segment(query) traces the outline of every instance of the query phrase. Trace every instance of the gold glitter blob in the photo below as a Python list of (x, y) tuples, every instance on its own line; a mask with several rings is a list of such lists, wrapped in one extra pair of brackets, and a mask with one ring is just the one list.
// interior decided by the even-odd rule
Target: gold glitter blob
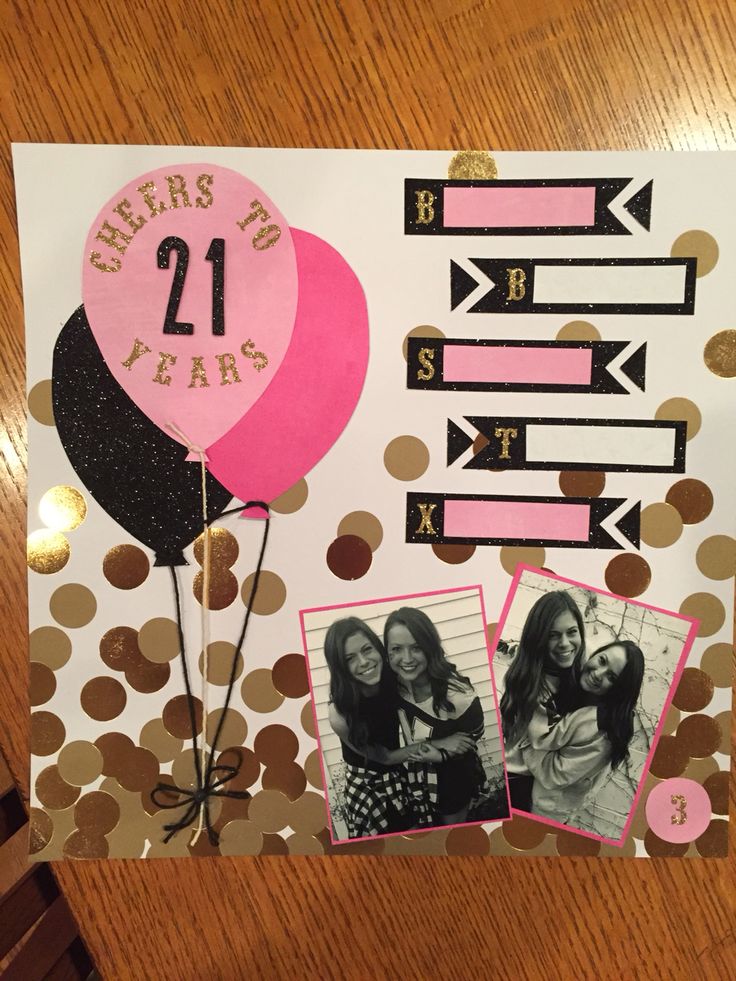
[(709, 515), (713, 506), (713, 498), (712, 493), (707, 485), (698, 479), (687, 478), (679, 481), (670, 488), (666, 496), (666, 502), (674, 506), (679, 513), (684, 523), (689, 524), (699, 523)]
[[(234, 601), (238, 594), (238, 581), (234, 574), (227, 569), (218, 568), (213, 566), (210, 577), (208, 601), (206, 605), (209, 610), (221, 610), (226, 608)], [(193, 586), (193, 593), (199, 603), (203, 604), (204, 571), (200, 571), (195, 576)]]
[(327, 820), (325, 798), (313, 791), (305, 791), (293, 804), (290, 812), (289, 823), (293, 830), (301, 834), (315, 835), (325, 828)]
[(697, 258), (696, 277), (700, 278), (712, 271), (718, 261), (719, 253), (718, 244), (713, 236), (703, 230), (688, 230), (680, 235), (672, 245), (670, 255), (674, 258), (682, 258), (693, 257)]
[(48, 756), (57, 752), (64, 743), (66, 732), (63, 722), (59, 717), (49, 711), (38, 711), (31, 714), (31, 727), (30, 744), (31, 754), (35, 756)]
[[(179, 695), (170, 699), (164, 707), (162, 714), (163, 723), (167, 731), (176, 738), (185, 739), (191, 739), (192, 731), (187, 696)], [(200, 733), (202, 726), (202, 703), (199, 698), (193, 697), (196, 733)]]
[(544, 565), (546, 555), (545, 549), (541, 547), (507, 546), (502, 546), (499, 555), (499, 559), (502, 567), (509, 575), (514, 576), (518, 564), (525, 564), (540, 568)]
[(728, 853), (728, 821), (721, 819), (713, 819), (704, 833), (695, 842), (698, 853), (703, 857), (711, 858), (726, 857)]
[(272, 669), (272, 678), (274, 687), (282, 694), (289, 698), (299, 698), (309, 694), (309, 682), (307, 671), (306, 660), (302, 654), (291, 653), (283, 656), (277, 660)]
[(28, 394), (28, 409), (31, 416), (40, 423), (47, 426), (55, 426), (55, 421), (53, 413), (52, 390), (52, 383), (50, 379), (46, 379), (37, 383)]
[(594, 471), (562, 471), (559, 476), (559, 485), (563, 494), (568, 497), (599, 497), (605, 488), (606, 478), (605, 473)]
[(337, 536), (354, 535), (361, 538), (368, 543), (373, 552), (381, 545), (383, 537), (383, 529), (381, 523), (377, 517), (369, 512), (363, 511), (354, 511), (345, 516), (341, 521), (337, 530)]
[(736, 377), (736, 330), (728, 329), (719, 332), (711, 337), (705, 345), (703, 357), (707, 368), (714, 374), (720, 377), (729, 378)]
[(46, 626), (37, 628), (30, 633), (29, 642), (30, 659), (44, 664), (55, 671), (64, 666), (68, 661), (71, 655), (72, 645), (68, 636), (57, 627)]
[[(210, 558), (212, 565), (228, 568), (232, 567), (239, 555), (239, 546), (236, 538), (231, 532), (223, 528), (217, 527), (210, 529)], [(204, 559), (204, 541), (202, 533), (194, 542), (194, 557), (198, 564), (202, 566)]]
[(275, 790), (262, 790), (255, 794), (250, 803), (248, 813), (249, 819), (260, 831), (273, 833), (281, 830), (291, 823), (291, 814), (292, 804), (284, 794)]
[(698, 632), (698, 637), (706, 637), (715, 634), (722, 626), (725, 620), (725, 610), (722, 602), (713, 594), (702, 592), (692, 594), (685, 599), (681, 605), (679, 611), (682, 615), (699, 619), (700, 625)]
[(52, 670), (46, 665), (40, 662), (31, 662), (30, 667), (30, 681), (29, 690), (31, 706), (35, 707), (47, 703), (53, 696), (56, 689), (56, 680)]
[(53, 765), (44, 769), (37, 777), (35, 783), (35, 793), (39, 801), (47, 810), (61, 810), (71, 807), (80, 795), (80, 788), (67, 784), (60, 775), (57, 766)]
[(105, 835), (111, 832), (116, 826), (120, 818), (120, 806), (113, 796), (103, 791), (94, 791), (81, 796), (74, 809), (74, 818), (78, 829), (85, 834), (91, 836)]
[[(248, 729), (246, 721), (240, 713), (230, 707), (227, 712), (218, 741), (218, 747), (236, 747), (243, 746), (247, 737)], [(207, 733), (209, 738), (213, 739), (223, 711), (221, 707), (208, 713)]]
[(314, 712), (311, 701), (305, 703), (300, 715), (300, 722), (305, 733), (313, 738), (316, 738), (316, 729)]
[(263, 842), (263, 834), (251, 820), (234, 820), (227, 823), (220, 832), (220, 853), (225, 856), (256, 855), (260, 853)]
[(719, 814), (728, 814), (729, 808), (729, 772), (719, 770), (706, 778), (703, 785), (711, 800), (711, 804), (713, 812)]
[(556, 835), (556, 845), (557, 851), (560, 856), (596, 856), (600, 853), (601, 842), (595, 839), (563, 830), (559, 830)]
[(481, 826), (456, 827), (449, 831), (445, 840), (445, 850), (447, 855), (467, 855), (484, 856), (490, 854), (490, 841), (488, 835)]
[(402, 344), (402, 351), (405, 362), (408, 359), (408, 340), (412, 337), (422, 337), (442, 339), (446, 336), (439, 328), (431, 325), (420, 325), (410, 330), (405, 337)]
[(641, 512), (640, 519), (640, 531), (641, 541), (652, 547), (661, 548), (670, 546), (680, 538), (683, 528), (683, 521), (680, 514), (673, 505), (662, 502), (647, 505)]
[(70, 556), (70, 546), (64, 535), (58, 532), (44, 529), (35, 531), (28, 535), (27, 542), (27, 565), (32, 571), (42, 574), (52, 574), (60, 571), (67, 563)]
[(493, 157), (487, 150), (463, 150), (455, 153), (448, 166), (448, 178), (452, 180), (495, 180), (498, 176), (498, 171), (496, 163)]
[(722, 535), (714, 535), (702, 542), (696, 553), (696, 563), (699, 569), (707, 578), (715, 580), (723, 580), (731, 578), (736, 574), (736, 540), (730, 536)]
[(254, 739), (253, 751), (260, 762), (266, 766), (274, 766), (280, 763), (293, 761), (298, 751), (298, 739), (295, 733), (286, 726), (278, 724), (272, 724), (261, 729)]
[(297, 763), (282, 761), (274, 765), (266, 767), (262, 776), (262, 787), (267, 790), (271, 789), (282, 791), (292, 801), (297, 800), (305, 791), (307, 782), (304, 770)]
[(512, 820), (504, 822), (502, 826), (503, 834), (507, 842), (518, 850), (527, 850), (540, 844), (548, 833), (545, 825), (520, 816), (516, 813)]
[(308, 486), (305, 479), (301, 478), (298, 482), (270, 503), (271, 510), (281, 514), (289, 514), (294, 513), (304, 506), (308, 498)]
[(728, 643), (716, 643), (707, 648), (701, 659), (701, 669), (707, 673), (713, 681), (715, 686), (721, 688), (731, 688), (734, 671), (734, 648)]
[(158, 617), (150, 620), (143, 624), (138, 633), (138, 645), (143, 656), (152, 662), (157, 663), (169, 662), (177, 657), (180, 650), (177, 624), (172, 619)]
[(138, 634), (133, 628), (126, 626), (117, 626), (105, 632), (102, 637), (99, 644), (100, 657), (104, 664), (111, 669), (117, 671), (124, 671), (138, 663), (142, 659), (138, 644)]
[(654, 776), (662, 779), (681, 775), (688, 762), (689, 754), (685, 743), (681, 742), (678, 736), (661, 735), (650, 768), (650, 773)]
[(617, 595), (629, 598), (636, 597), (645, 592), (651, 581), (651, 570), (645, 559), (638, 555), (629, 553), (616, 555), (608, 564), (605, 571), (605, 581), (608, 588)]
[(556, 336), (556, 340), (575, 341), (598, 341), (602, 339), (598, 329), (588, 322), (579, 320), (566, 323), (558, 332)]
[(79, 740), (67, 744), (61, 749), (57, 764), (60, 776), (69, 784), (80, 787), (90, 784), (101, 775), (103, 766), (103, 755), (95, 743)]
[(399, 481), (412, 481), (417, 479), (425, 473), (429, 465), (430, 459), (429, 451), (426, 445), (418, 438), (410, 435), (403, 435), (393, 439), (386, 447), (383, 458), (385, 467), (389, 474)]
[(690, 440), (699, 432), (702, 422), (702, 417), (698, 406), (690, 400), (682, 397), (675, 397), (666, 401), (659, 406), (655, 413), (655, 420), (682, 421), (687, 422), (686, 433), (686, 440)]
[(77, 528), (85, 519), (87, 512), (87, 506), (84, 497), (76, 488), (66, 485), (58, 485), (49, 489), (42, 497), (39, 503), (39, 515), (43, 523), (49, 528), (58, 532), (69, 531)]
[(51, 817), (42, 809), (35, 807), (31, 807), (29, 814), (29, 853), (32, 855), (37, 853), (47, 846), (51, 840), (53, 833), (53, 823)]
[[(223, 686), (228, 684), (232, 668), (232, 664), (236, 649), (234, 645), (228, 642), (221, 641), (208, 644), (208, 667), (207, 671), (209, 684)], [(244, 664), (242, 654), (238, 653), (234, 679), (238, 679), (242, 673)], [(202, 675), (204, 671), (204, 654), (201, 653), (199, 659), (199, 671)]]
[(673, 699), (673, 704), (683, 711), (690, 713), (701, 711), (711, 701), (714, 690), (713, 680), (703, 671), (693, 667), (686, 667), (683, 672), (678, 683)]
[(108, 721), (120, 715), (125, 707), (127, 700), (126, 690), (121, 683), (115, 679), (107, 676), (99, 676), (87, 682), (82, 689), (80, 696), (80, 702), (86, 714), (96, 721)]
[(648, 830), (645, 835), (644, 840), (644, 846), (647, 853), (652, 857), (682, 857), (687, 851), (689, 846), (687, 842), (667, 842), (661, 839), (652, 831)]
[[(252, 608), (253, 612), (259, 615), (270, 615), (280, 610), (286, 599), (286, 587), (282, 579), (275, 573), (268, 570), (263, 570), (259, 580), (258, 589), (253, 601)], [(254, 579), (254, 574), (250, 574), (244, 581), (241, 591), (243, 602), (247, 604)]]
[(319, 790), (323, 790), (323, 782), (320, 762), (320, 758), (318, 750), (314, 750), (308, 756), (304, 765), (304, 772), (307, 780), (311, 785)]
[(85, 586), (75, 583), (71, 583), (57, 588), (50, 598), (49, 606), (51, 614), (58, 623), (67, 628), (77, 628), (87, 625), (94, 617), (97, 610), (97, 604), (94, 594)]
[(274, 687), (271, 670), (258, 668), (248, 673), (243, 681), (241, 688), (241, 693), (243, 701), (247, 707), (254, 711), (262, 713), (269, 713), (274, 711), (284, 702), (284, 696)]
[(80, 831), (75, 831), (65, 841), (63, 847), (63, 856), (68, 859), (102, 859), (108, 857), (108, 843), (103, 835), (87, 835)]
[(699, 758), (709, 757), (720, 748), (722, 733), (721, 728), (717, 720), (706, 715), (700, 714), (686, 716), (679, 725), (677, 733), (678, 743), (683, 747), (690, 757)]
[(433, 544), (431, 548), (436, 557), (445, 563), (454, 565), (463, 563), (469, 560), (475, 554), (476, 546), (471, 544)]
[(680, 721), (681, 717), (680, 711), (675, 706), (671, 704), (667, 711), (662, 728), (662, 734), (671, 735), (675, 733)]
[(161, 718), (155, 718), (146, 723), (141, 730), (139, 740), (140, 745), (154, 754), (161, 763), (171, 762), (183, 749), (183, 740), (171, 735), (166, 729)]
[(324, 849), (319, 839), (314, 836), (296, 833), (289, 836), (286, 841), (290, 855), (324, 855)]
[(105, 577), (114, 587), (124, 590), (134, 589), (141, 585), (147, 578), (150, 570), (150, 563), (144, 552), (136, 546), (128, 544), (116, 545), (108, 550), (103, 561), (103, 573)]

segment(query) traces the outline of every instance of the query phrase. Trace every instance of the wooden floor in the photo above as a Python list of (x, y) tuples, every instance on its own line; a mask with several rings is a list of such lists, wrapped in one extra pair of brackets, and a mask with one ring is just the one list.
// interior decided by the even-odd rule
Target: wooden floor
[[(734, 73), (736, 42), (733, 5), (726, 0), (443, 0), (432, 3), (346, 0), (221, 0), (94, 2), (3, 0), (0, 10), (0, 230), (2, 438), (2, 669), (0, 742), (23, 793), (29, 784), (25, 580), (23, 321), (9, 142), (17, 141), (490, 149), (734, 149)], [(56, 867), (57, 878), (102, 976), (111, 979), (356, 978), (552, 978), (723, 979), (736, 976), (733, 861), (497, 858), (360, 858), (329, 860), (269, 858), (134, 862), (70, 862)]]

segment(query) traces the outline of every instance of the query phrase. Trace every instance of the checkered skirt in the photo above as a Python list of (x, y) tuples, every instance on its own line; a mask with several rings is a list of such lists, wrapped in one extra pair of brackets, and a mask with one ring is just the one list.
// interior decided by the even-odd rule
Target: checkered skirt
[(416, 828), (433, 826), (437, 803), (437, 774), (433, 766), (415, 761), (407, 761), (401, 765), (382, 772), (350, 764), (346, 766), (345, 812), (350, 838), (359, 838), (379, 835), (388, 832), (391, 807), (403, 816), (413, 816)]

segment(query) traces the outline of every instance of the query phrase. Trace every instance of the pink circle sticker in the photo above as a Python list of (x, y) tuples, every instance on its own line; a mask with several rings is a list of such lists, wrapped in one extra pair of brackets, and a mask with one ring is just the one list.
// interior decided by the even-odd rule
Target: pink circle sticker
[(704, 787), (691, 779), (683, 778), (670, 778), (659, 783), (650, 791), (646, 803), (646, 815), (650, 828), (660, 839), (672, 843), (684, 843), (694, 841), (707, 829), (711, 819), (711, 801)]
[(83, 262), (83, 299), (88, 320), (109, 370), (139, 408), (172, 437), (206, 448), (231, 428), (265, 392), (287, 352), (294, 326), (298, 291), (296, 260), (290, 229), (283, 215), (253, 182), (233, 170), (208, 164), (175, 164), (141, 175), (117, 192), (97, 215), (88, 234)]

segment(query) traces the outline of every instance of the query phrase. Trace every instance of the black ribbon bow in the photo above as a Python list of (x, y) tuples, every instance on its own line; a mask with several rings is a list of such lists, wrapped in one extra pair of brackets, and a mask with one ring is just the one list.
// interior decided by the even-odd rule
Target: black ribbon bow
[[(210, 768), (202, 788), (182, 788), (175, 785), (161, 782), (155, 787), (150, 796), (154, 804), (163, 809), (173, 809), (183, 806), (188, 807), (179, 820), (165, 825), (164, 829), (167, 833), (163, 840), (165, 844), (180, 830), (190, 825), (196, 818), (203, 804), (205, 825), (210, 843), (215, 847), (220, 840), (210, 821), (209, 798), (214, 797), (225, 797), (237, 799), (249, 799), (251, 795), (248, 791), (225, 790), (220, 789), (239, 773), (240, 767), (222, 764)], [(184, 799), (172, 803), (161, 799), (158, 794), (180, 794)], [(217, 777), (218, 772), (224, 775)]]

